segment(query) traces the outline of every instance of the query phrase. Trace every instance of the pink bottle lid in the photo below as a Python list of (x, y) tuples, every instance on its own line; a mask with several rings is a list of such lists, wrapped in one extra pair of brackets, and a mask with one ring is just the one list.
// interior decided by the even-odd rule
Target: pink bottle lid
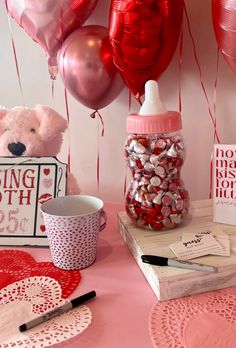
[(181, 130), (182, 128), (181, 113), (174, 111), (167, 111), (163, 105), (160, 99), (159, 95), (159, 91), (157, 82), (153, 80), (148, 80), (145, 85), (145, 100), (138, 114), (137, 113), (129, 114), (127, 120), (127, 131), (130, 133), (144, 134), (167, 133), (175, 132)]
[(132, 114), (128, 115), (127, 122), (127, 132), (131, 133), (144, 134), (167, 133), (175, 132), (182, 129), (182, 123), (181, 116), (179, 112), (169, 111), (163, 114), (153, 115), (149, 115), (144, 117), (138, 114)]

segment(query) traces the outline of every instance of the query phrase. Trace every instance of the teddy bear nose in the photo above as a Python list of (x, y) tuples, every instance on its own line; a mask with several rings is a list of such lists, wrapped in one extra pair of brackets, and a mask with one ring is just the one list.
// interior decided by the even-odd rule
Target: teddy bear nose
[(17, 142), (19, 143), (12, 143), (8, 144), (8, 149), (13, 155), (17, 156), (21, 156), (24, 152), (26, 149), (25, 145), (23, 143)]

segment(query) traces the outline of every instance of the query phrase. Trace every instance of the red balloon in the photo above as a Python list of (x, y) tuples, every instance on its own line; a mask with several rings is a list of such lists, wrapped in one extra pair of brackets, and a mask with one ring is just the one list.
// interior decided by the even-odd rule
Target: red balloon
[(58, 63), (59, 71), (65, 86), (70, 93), (82, 104), (94, 110), (102, 109), (113, 101), (121, 91), (124, 86), (123, 81), (119, 74), (118, 70), (114, 64), (111, 49), (111, 45), (109, 41), (109, 33), (107, 28), (97, 25), (89, 25), (78, 29), (71, 34), (64, 42), (60, 51), (58, 59)]
[(133, 0), (112, 0), (110, 14), (109, 28), (110, 38), (113, 49), (113, 59), (121, 74), (127, 86), (135, 97), (138, 98), (143, 95), (145, 82), (149, 80), (156, 80), (165, 70), (169, 64), (176, 48), (182, 23), (183, 15), (183, 0), (145, 0), (141, 1)]
[(224, 58), (233, 71), (236, 72), (236, 0), (212, 0), (212, 12), (213, 24), (216, 38), (219, 48), (222, 53)]
[(64, 39), (72, 32), (81, 26), (90, 15), (96, 4), (97, 0), (4, 0), (8, 11), (17, 24), (19, 24), (33, 40), (37, 42), (46, 53), (48, 57), (49, 70), (52, 78), (55, 78), (57, 55), (58, 51), (62, 45)]

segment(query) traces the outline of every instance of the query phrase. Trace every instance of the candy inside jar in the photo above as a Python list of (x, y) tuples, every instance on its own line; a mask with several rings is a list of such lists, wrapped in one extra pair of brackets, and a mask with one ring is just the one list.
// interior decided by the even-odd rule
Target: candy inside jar
[[(189, 196), (180, 175), (185, 156), (185, 152), (182, 137), (178, 131), (181, 129), (181, 117), (179, 113), (175, 112), (167, 112), (157, 99), (153, 99), (156, 95), (154, 87), (158, 93), (156, 81), (148, 81), (150, 84), (145, 86), (145, 102), (156, 101), (148, 106), (144, 102), (139, 114), (132, 114), (128, 116), (127, 127), (129, 134), (125, 146), (125, 154), (128, 165), (131, 170), (132, 176), (131, 182), (126, 195), (126, 210), (128, 215), (136, 225), (143, 227), (157, 230), (169, 228), (173, 228), (180, 224), (188, 213), (189, 203)], [(151, 109), (146, 117), (141, 116), (143, 112)], [(158, 107), (161, 112), (153, 114)]]

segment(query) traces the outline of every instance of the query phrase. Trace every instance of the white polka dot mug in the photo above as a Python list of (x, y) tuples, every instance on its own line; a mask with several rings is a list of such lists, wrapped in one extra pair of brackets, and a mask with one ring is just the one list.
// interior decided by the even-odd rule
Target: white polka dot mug
[[(105, 228), (106, 224), (106, 214), (103, 209), (103, 201), (93, 196), (79, 195), (70, 195), (53, 199), (41, 205), (41, 210), (42, 216), (45, 224), (52, 260), (55, 266), (62, 269), (69, 270), (82, 269), (91, 265), (96, 259), (97, 244), (99, 232)], [(103, 217), (104, 222), (100, 223)]]

